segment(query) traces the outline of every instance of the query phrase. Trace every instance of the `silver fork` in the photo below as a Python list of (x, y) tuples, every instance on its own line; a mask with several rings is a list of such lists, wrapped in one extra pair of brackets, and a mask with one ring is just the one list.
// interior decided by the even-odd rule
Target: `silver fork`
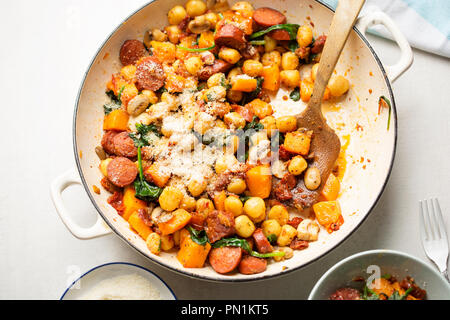
[(420, 228), (422, 244), (426, 254), (437, 266), (443, 276), (450, 282), (450, 279), (447, 270), (447, 262), (449, 254), (449, 248), (446, 230), (440, 206), (437, 197), (433, 199), (419, 201)]

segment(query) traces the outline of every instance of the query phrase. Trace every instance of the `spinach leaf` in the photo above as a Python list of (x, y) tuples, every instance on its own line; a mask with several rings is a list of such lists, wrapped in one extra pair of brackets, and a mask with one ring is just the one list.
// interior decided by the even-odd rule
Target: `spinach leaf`
[(138, 147), (138, 158), (139, 176), (134, 182), (135, 191), (136, 191), (135, 197), (142, 200), (147, 201), (152, 201), (157, 200), (162, 193), (163, 189), (158, 187), (151, 184), (146, 181), (143, 174), (141, 149), (142, 147), (140, 144)]
[(288, 31), (291, 40), (295, 39), (297, 34), (298, 28), (301, 26), (297, 24), (279, 24), (270, 27), (266, 29), (253, 33), (249, 38), (251, 40), (258, 38), (270, 32), (270, 31), (282, 29)]
[(223, 238), (213, 243), (212, 246), (214, 248), (218, 248), (227, 246), (240, 247), (244, 250), (248, 252), (250, 254), (252, 251), (250, 246), (247, 240), (238, 238), (236, 237), (232, 237), (234, 238)]
[(300, 47), (299, 46), (298, 43), (296, 39), (292, 40), (289, 40), (288, 45), (289, 50), (293, 52), (295, 52), (296, 49)]
[(294, 101), (299, 101), (300, 99), (300, 89), (301, 88), (297, 87), (289, 94), (290, 98)]
[(274, 252), (262, 254), (252, 250), (247, 240), (238, 238), (236, 237), (232, 237), (234, 238), (224, 238), (213, 243), (212, 246), (214, 248), (218, 248), (226, 246), (240, 247), (251, 255), (255, 257), (262, 258), (267, 258), (277, 256), (283, 256), (286, 254), (283, 252)]
[(267, 238), (270, 243), (273, 244), (277, 241), (277, 236), (274, 234), (270, 234)]
[(146, 135), (151, 132), (155, 133), (158, 137), (162, 136), (158, 129), (155, 125), (152, 124), (148, 125), (137, 123), (136, 126), (137, 131), (138, 132), (134, 133), (135, 132), (129, 133), (130, 138), (132, 139), (136, 147), (140, 147), (147, 146), (150, 144)]
[(115, 102), (111, 102), (103, 105), (103, 107), (105, 115), (106, 115), (113, 111), (113, 110), (117, 110), (121, 108), (121, 104), (119, 104)]
[(363, 290), (362, 299), (365, 300), (380, 300), (380, 296), (377, 294), (371, 289), (366, 286), (368, 285), (365, 285)]
[(252, 197), (246, 196), (241, 196), (239, 197), (242, 203), (244, 203), (249, 199)]
[(121, 100), (117, 98), (117, 96), (113, 93), (115, 92), (111, 90), (107, 90), (109, 91), (106, 91), (106, 95), (111, 99), (111, 101), (116, 103), (120, 105), (121, 105)]
[(257, 116), (253, 116), (252, 121), (246, 124), (244, 128), (244, 131), (249, 130), (253, 130), (258, 131), (264, 129), (264, 126), (259, 122), (259, 118)]
[(207, 243), (209, 242), (205, 230), (197, 230), (191, 226), (188, 226), (187, 228), (190, 234), (192, 240), (196, 243), (203, 246)]
[(257, 98), (260, 93), (262, 89), (262, 86), (264, 79), (263, 77), (258, 77), (256, 78), (257, 82), (257, 86), (255, 90), (244, 95), (243, 99), (241, 104), (244, 105), (249, 102)]
[(405, 300), (410, 293), (413, 289), (414, 288), (408, 288), (403, 295), (400, 295), (398, 291), (394, 291), (392, 295), (387, 299), (390, 300)]

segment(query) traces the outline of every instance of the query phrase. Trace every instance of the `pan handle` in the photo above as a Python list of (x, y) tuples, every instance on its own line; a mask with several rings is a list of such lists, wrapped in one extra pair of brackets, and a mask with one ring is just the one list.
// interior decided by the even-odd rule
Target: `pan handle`
[(64, 204), (62, 197), (62, 192), (71, 185), (76, 184), (82, 184), (79, 175), (75, 170), (71, 169), (58, 177), (51, 183), (50, 191), (53, 202), (57, 212), (62, 221), (70, 232), (79, 239), (90, 239), (106, 235), (112, 232), (110, 228), (105, 223), (99, 214), (95, 223), (90, 227), (82, 227), (75, 222)]
[(381, 24), (385, 26), (387, 30), (391, 33), (394, 40), (400, 48), (400, 58), (398, 62), (393, 65), (385, 66), (386, 72), (390, 81), (393, 82), (409, 68), (413, 61), (413, 55), (411, 47), (406, 38), (390, 17), (382, 11), (376, 11), (375, 12), (369, 13), (359, 18), (356, 25), (360, 32), (365, 35), (368, 28), (372, 26)]

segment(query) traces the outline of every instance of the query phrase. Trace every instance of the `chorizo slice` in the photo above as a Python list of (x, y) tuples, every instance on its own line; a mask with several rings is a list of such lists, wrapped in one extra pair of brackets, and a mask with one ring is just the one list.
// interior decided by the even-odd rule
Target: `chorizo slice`
[(309, 242), (304, 240), (301, 240), (296, 237), (295, 237), (289, 246), (291, 249), (296, 250), (301, 250), (305, 249), (309, 247)]
[(217, 273), (224, 274), (228, 273), (234, 270), (239, 264), (241, 260), (242, 254), (242, 249), (238, 247), (222, 247), (220, 248), (216, 248), (212, 249), (209, 255), (209, 261), (212, 267)]
[(253, 236), (254, 241), (258, 252), (261, 253), (268, 253), (273, 251), (273, 247), (272, 246), (264, 234), (261, 228), (259, 228), (254, 231)]
[(329, 299), (332, 300), (361, 300), (361, 296), (359, 291), (357, 289), (351, 288), (341, 288), (336, 291), (332, 294), (330, 295)]
[(124, 66), (128, 65), (133, 64), (141, 58), (147, 55), (148, 54), (143, 43), (141, 41), (133, 39), (134, 40), (127, 40), (123, 43), (119, 53), (119, 57), (121, 62)]
[(119, 133), (116, 131), (108, 130), (110, 131), (106, 131), (103, 136), (101, 142), (101, 144), (105, 152), (111, 155), (115, 153), (114, 146), (114, 141), (113, 143), (114, 137)]
[(282, 24), (286, 23), (286, 16), (280, 12), (274, 9), (266, 7), (262, 7), (255, 10), (253, 14), (253, 20), (259, 25), (265, 28), (275, 25)]
[(107, 178), (115, 185), (119, 187), (123, 187), (128, 185), (132, 183), (135, 179), (138, 173), (137, 165), (129, 159), (124, 157), (116, 157), (111, 160), (107, 167)]
[(200, 80), (204, 81), (208, 79), (214, 74), (217, 73), (224, 73), (231, 69), (233, 65), (223, 60), (218, 59), (214, 61), (213, 65), (209, 65), (205, 67), (202, 68), (199, 73), (198, 76)]
[(137, 156), (137, 149), (133, 141), (130, 137), (128, 133), (124, 131), (114, 136), (113, 141), (114, 149), (114, 153), (118, 156), (132, 158)]
[(315, 40), (313, 45), (311, 49), (311, 53), (316, 54), (322, 52), (326, 40), (326, 36), (325, 35), (321, 35), (323, 36), (320, 36), (316, 39)]
[(288, 31), (281, 29), (277, 29), (279, 30), (274, 30), (270, 32), (269, 31), (269, 36), (276, 40), (290, 40), (290, 35)]
[(267, 267), (267, 261), (264, 259), (251, 256), (245, 256), (241, 261), (239, 265), (239, 271), (240, 273), (248, 275), (260, 273), (265, 271)]
[(245, 35), (243, 31), (237, 27), (231, 24), (223, 24), (217, 29), (215, 36), (215, 43), (217, 47), (223, 46), (230, 47), (239, 50), (241, 50), (245, 48), (247, 44), (245, 37)]
[(136, 85), (139, 90), (150, 90), (155, 91), (159, 89), (164, 85), (165, 77), (164, 71), (162, 66), (158, 59), (152, 56), (153, 57), (147, 57), (141, 60), (136, 69)]
[(227, 236), (231, 236), (235, 233), (234, 220), (234, 215), (229, 212), (215, 210), (208, 214), (205, 223), (205, 230), (207, 235), (210, 242), (213, 243)]

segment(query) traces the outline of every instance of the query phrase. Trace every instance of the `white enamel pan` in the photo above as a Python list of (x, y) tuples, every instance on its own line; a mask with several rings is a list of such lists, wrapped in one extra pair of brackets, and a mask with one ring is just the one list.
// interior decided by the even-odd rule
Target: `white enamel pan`
[[(101, 174), (98, 168), (99, 160), (94, 149), (101, 141), (103, 112), (101, 107), (107, 99), (105, 95), (105, 85), (112, 74), (120, 69), (119, 52), (122, 43), (128, 39), (141, 39), (146, 29), (167, 26), (167, 13), (173, 6), (184, 2), (177, 0), (157, 0), (146, 5), (131, 15), (111, 33), (95, 55), (83, 79), (75, 105), (73, 125), (73, 141), (77, 170), (70, 170), (56, 179), (51, 185), (51, 193), (57, 212), (71, 233), (79, 239), (90, 239), (114, 232), (133, 248), (154, 262), (182, 274), (207, 280), (226, 281), (246, 281), (267, 278), (290, 272), (311, 263), (332, 250), (345, 240), (365, 219), (374, 207), (383, 192), (392, 168), (396, 149), (397, 133), (397, 117), (395, 101), (390, 84), (409, 68), (413, 60), (412, 51), (406, 40), (390, 18), (381, 12), (374, 12), (360, 18), (351, 34), (336, 68), (338, 74), (346, 75), (352, 85), (344, 98), (332, 105), (326, 105), (326, 118), (344, 143), (349, 141), (346, 154), (347, 168), (342, 183), (342, 191), (339, 199), (345, 222), (338, 231), (331, 234), (322, 229), (318, 241), (312, 243), (307, 250), (296, 251), (294, 257), (280, 263), (270, 263), (266, 271), (255, 275), (219, 275), (209, 266), (199, 269), (186, 269), (176, 260), (176, 253), (162, 253), (158, 256), (151, 254), (142, 239), (131, 230), (129, 226), (106, 201), (109, 193), (102, 189), (100, 194), (93, 193), (93, 185), (100, 187)], [(289, 23), (313, 23), (315, 36), (326, 34), (334, 12), (321, 2), (313, 0), (286, 0), (282, 1), (256, 0), (251, 2), (255, 8), (269, 6), (286, 13)], [(73, 220), (71, 212), (63, 203), (61, 195), (63, 190), (73, 184), (82, 184), (99, 214), (97, 222), (92, 227), (82, 227)], [(391, 66), (384, 66), (364, 36), (369, 26), (383, 24), (391, 33), (401, 52), (399, 61)], [(300, 102), (294, 103), (276, 99), (272, 103), (276, 108), (275, 115), (298, 112), (305, 106)], [(384, 108), (378, 115), (378, 98), (383, 95), (390, 100), (392, 107), (389, 130), (387, 126), (389, 112)]]

